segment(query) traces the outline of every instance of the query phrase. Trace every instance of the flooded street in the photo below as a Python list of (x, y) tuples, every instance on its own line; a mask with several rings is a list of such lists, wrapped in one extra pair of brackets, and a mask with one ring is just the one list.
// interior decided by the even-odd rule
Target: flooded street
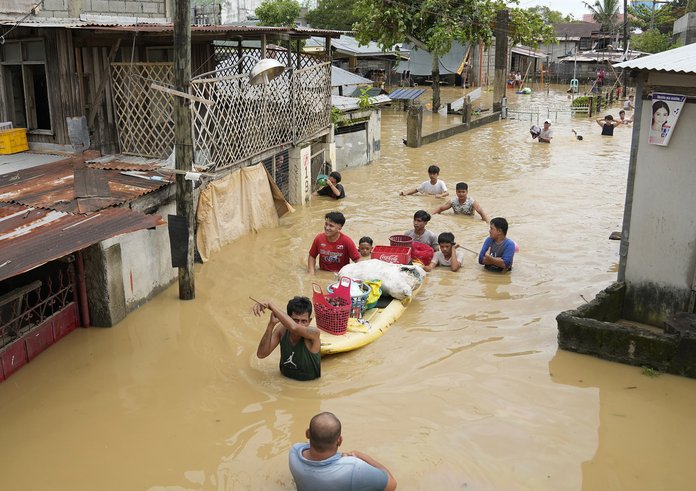
[[(591, 298), (617, 278), (619, 242), (607, 238), (621, 227), (632, 129), (619, 126), (614, 137), (602, 137), (594, 119), (562, 113), (551, 114), (554, 141), (549, 146), (532, 140), (528, 130), (533, 121), (505, 120), (417, 149), (406, 148), (406, 113), (392, 106), (382, 113), (382, 158), (370, 166), (342, 171), (347, 198), (337, 203), (322, 197), (282, 218), (280, 226), (241, 238), (196, 268), (196, 301), (179, 302), (176, 284), (111, 329), (77, 329), (0, 385), (0, 487), (4, 490), (294, 490), (288, 466), (288, 449), (303, 437), (310, 417), (321, 411), (333, 411), (343, 422), (344, 450), (360, 449), (391, 469), (402, 490), (692, 490), (696, 479), (696, 381), (669, 375), (649, 378), (636, 368), (557, 350), (555, 315)], [(322, 271), (312, 278), (305, 273), (307, 252), (314, 236), (322, 230), (325, 212), (339, 210), (348, 218), (343, 231), (356, 240), (367, 234), (378, 244), (388, 244), (388, 236), (410, 229), (415, 210), (431, 211), (444, 201), (424, 196), (399, 196), (399, 192), (425, 181), (428, 165), (437, 164), (452, 194), (457, 181), (469, 183), (469, 192), (490, 216), (504, 216), (510, 224), (508, 236), (520, 245), (511, 274), (486, 273), (469, 251), (459, 273), (435, 269), (405, 313), (383, 337), (360, 350), (323, 358), (321, 379), (302, 383), (280, 376), (277, 351), (263, 361), (254, 356), (268, 319), (253, 317), (249, 297), (272, 299), (283, 306), (292, 294), (310, 295), (312, 280), (326, 287), (333, 275)], [(485, 221), (446, 213), (435, 216), (427, 227), (435, 232), (452, 231), (460, 245), (478, 251), (489, 230)], [(550, 94), (510, 95), (511, 108), (565, 104), (565, 93), (559, 90)], [(443, 124), (443, 117), (426, 114), (424, 134)], [(443, 91), (443, 101), (452, 101), (460, 91), (451, 87)], [(585, 137), (579, 142), (570, 129)]]

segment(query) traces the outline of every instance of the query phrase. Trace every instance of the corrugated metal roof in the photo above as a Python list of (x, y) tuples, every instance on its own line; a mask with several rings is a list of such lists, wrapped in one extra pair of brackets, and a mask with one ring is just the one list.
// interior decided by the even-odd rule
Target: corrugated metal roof
[(641, 70), (696, 74), (696, 44), (690, 44), (688, 45), (637, 59), (627, 61), (613, 65), (616, 68), (623, 68)]
[[(8, 16), (0, 17), (0, 25), (15, 25), (34, 28), (45, 27), (58, 27), (74, 29), (89, 29), (107, 31), (130, 31), (157, 33), (168, 33), (173, 32), (173, 23), (164, 19), (140, 18), (130, 17), (96, 16), (83, 16), (79, 19), (71, 18), (60, 19), (54, 18), (32, 17), (18, 23), (18, 19)], [(293, 28), (249, 25), (227, 24), (220, 25), (192, 25), (191, 33), (224, 33), (228, 34), (239, 33), (259, 34), (268, 33), (286, 33), (300, 37), (321, 36), (339, 37), (343, 31), (326, 30), (303, 27), (297, 27)]]
[(0, 203), (0, 281), (7, 279), (111, 237), (147, 228), (152, 228), (165, 223), (159, 215), (148, 215), (123, 208), (111, 208), (88, 214), (73, 214), (51, 210), (38, 209), (17, 204)]
[[(342, 111), (351, 111), (360, 109), (359, 98), (342, 96), (332, 94), (331, 99), (332, 107), (339, 109)], [(384, 94), (369, 98), (369, 102), (373, 105), (378, 105), (390, 103), (391, 101), (390, 97)]]
[(331, 86), (334, 87), (338, 86), (355, 85), (367, 84), (372, 85), (373, 81), (335, 66), (332, 66), (331, 75)]
[[(370, 57), (387, 56), (391, 57), (400, 56), (399, 52), (395, 50), (382, 51), (376, 42), (371, 42), (366, 45), (361, 45), (354, 37), (344, 34), (337, 38), (331, 39), (331, 46), (337, 53), (344, 54), (351, 56)], [(323, 50), (325, 46), (324, 38), (314, 36), (306, 41), (306, 47), (315, 48)]]
[(392, 92), (389, 96), (392, 100), (411, 100), (416, 99), (422, 95), (427, 89), (404, 88), (400, 88)]
[[(429, 77), (432, 73), (432, 55), (427, 51), (406, 45), (409, 50), (409, 59), (398, 64), (394, 69), (397, 73), (410, 72), (410, 76), (424, 76)], [(465, 57), (468, 50), (467, 45), (462, 45), (459, 41), (454, 41), (449, 52), (439, 58), (439, 70), (441, 75), (450, 75), (456, 73)]]
[(65, 159), (65, 155), (59, 155), (43, 153), (37, 153), (30, 151), (25, 151), (20, 153), (5, 155), (0, 155), (0, 175), (8, 173), (15, 172), (19, 170)]
[(75, 166), (85, 165), (79, 158), (69, 158), (61, 161), (21, 170), (0, 176), (0, 201), (18, 203), (33, 207), (50, 209), (66, 212), (87, 212), (121, 204), (167, 185), (174, 180), (173, 176), (163, 176), (154, 171), (142, 171), (142, 177), (125, 175), (119, 170), (100, 170), (108, 182), (109, 195), (86, 199), (76, 199), (74, 188), (74, 172)]
[(511, 52), (517, 54), (521, 55), (535, 58), (540, 59), (544, 59), (548, 56), (544, 53), (533, 50), (531, 47), (521, 45), (517, 45), (511, 49)]

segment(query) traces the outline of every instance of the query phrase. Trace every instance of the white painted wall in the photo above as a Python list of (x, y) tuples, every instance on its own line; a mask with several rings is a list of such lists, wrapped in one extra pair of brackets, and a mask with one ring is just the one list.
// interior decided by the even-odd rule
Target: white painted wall
[(340, 170), (350, 167), (366, 165), (380, 158), (381, 150), (381, 110), (362, 111), (349, 114), (350, 119), (369, 117), (365, 130), (349, 133), (335, 135), (336, 149), (336, 168)]
[(249, 17), (255, 16), (255, 10), (262, 2), (262, 0), (224, 0), (221, 5), (221, 19), (223, 24), (227, 24), (247, 21)]
[[(175, 281), (178, 275), (178, 269), (171, 266), (171, 254), (169, 242), (168, 229), (166, 225), (162, 225), (153, 230), (143, 230), (116, 237), (102, 242), (102, 247), (106, 248), (118, 242), (121, 248), (121, 266), (125, 299), (126, 314), (146, 302), (151, 297)], [(176, 214), (176, 204), (172, 202), (159, 208), (157, 213), (166, 220), (168, 214)], [(109, 268), (119, 266), (110, 264)]]
[[(625, 275), (626, 282), (637, 284), (650, 282), (674, 288), (690, 290), (696, 263), (696, 103), (685, 103), (668, 147), (647, 144), (651, 118), (651, 101), (643, 101), (637, 158), (632, 211), (630, 217), (630, 233)], [(649, 76), (648, 85), (673, 86), (664, 92), (681, 93), (679, 87), (696, 87), (696, 76), (659, 74), (655, 73)]]
[(311, 169), (311, 145), (308, 144), (303, 147), (294, 147), (289, 149), (289, 163), (290, 167), (289, 174), (289, 184), (288, 201), (293, 205), (302, 205), (310, 200), (312, 190)]

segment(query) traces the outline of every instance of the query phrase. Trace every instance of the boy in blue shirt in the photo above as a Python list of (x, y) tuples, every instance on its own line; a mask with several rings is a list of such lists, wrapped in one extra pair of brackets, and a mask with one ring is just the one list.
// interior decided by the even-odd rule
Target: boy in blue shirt
[(490, 220), (489, 236), (485, 241), (479, 254), (478, 263), (484, 265), (485, 269), (495, 272), (503, 272), (511, 270), (515, 251), (515, 243), (506, 237), (508, 228), (508, 224), (505, 218), (497, 217)]

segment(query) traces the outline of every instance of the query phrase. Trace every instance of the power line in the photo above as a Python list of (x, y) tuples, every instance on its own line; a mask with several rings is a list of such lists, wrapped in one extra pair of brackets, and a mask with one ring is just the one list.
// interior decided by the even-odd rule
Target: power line
[(33, 15), (37, 15), (38, 11), (43, 5), (45, 0), (40, 0), (39, 2), (31, 7), (30, 11), (19, 20), (15, 22), (15, 24), (7, 31), (0, 35), (0, 45), (4, 45), (6, 36), (10, 34), (12, 31), (18, 27), (20, 23), (21, 23), (29, 17)]

